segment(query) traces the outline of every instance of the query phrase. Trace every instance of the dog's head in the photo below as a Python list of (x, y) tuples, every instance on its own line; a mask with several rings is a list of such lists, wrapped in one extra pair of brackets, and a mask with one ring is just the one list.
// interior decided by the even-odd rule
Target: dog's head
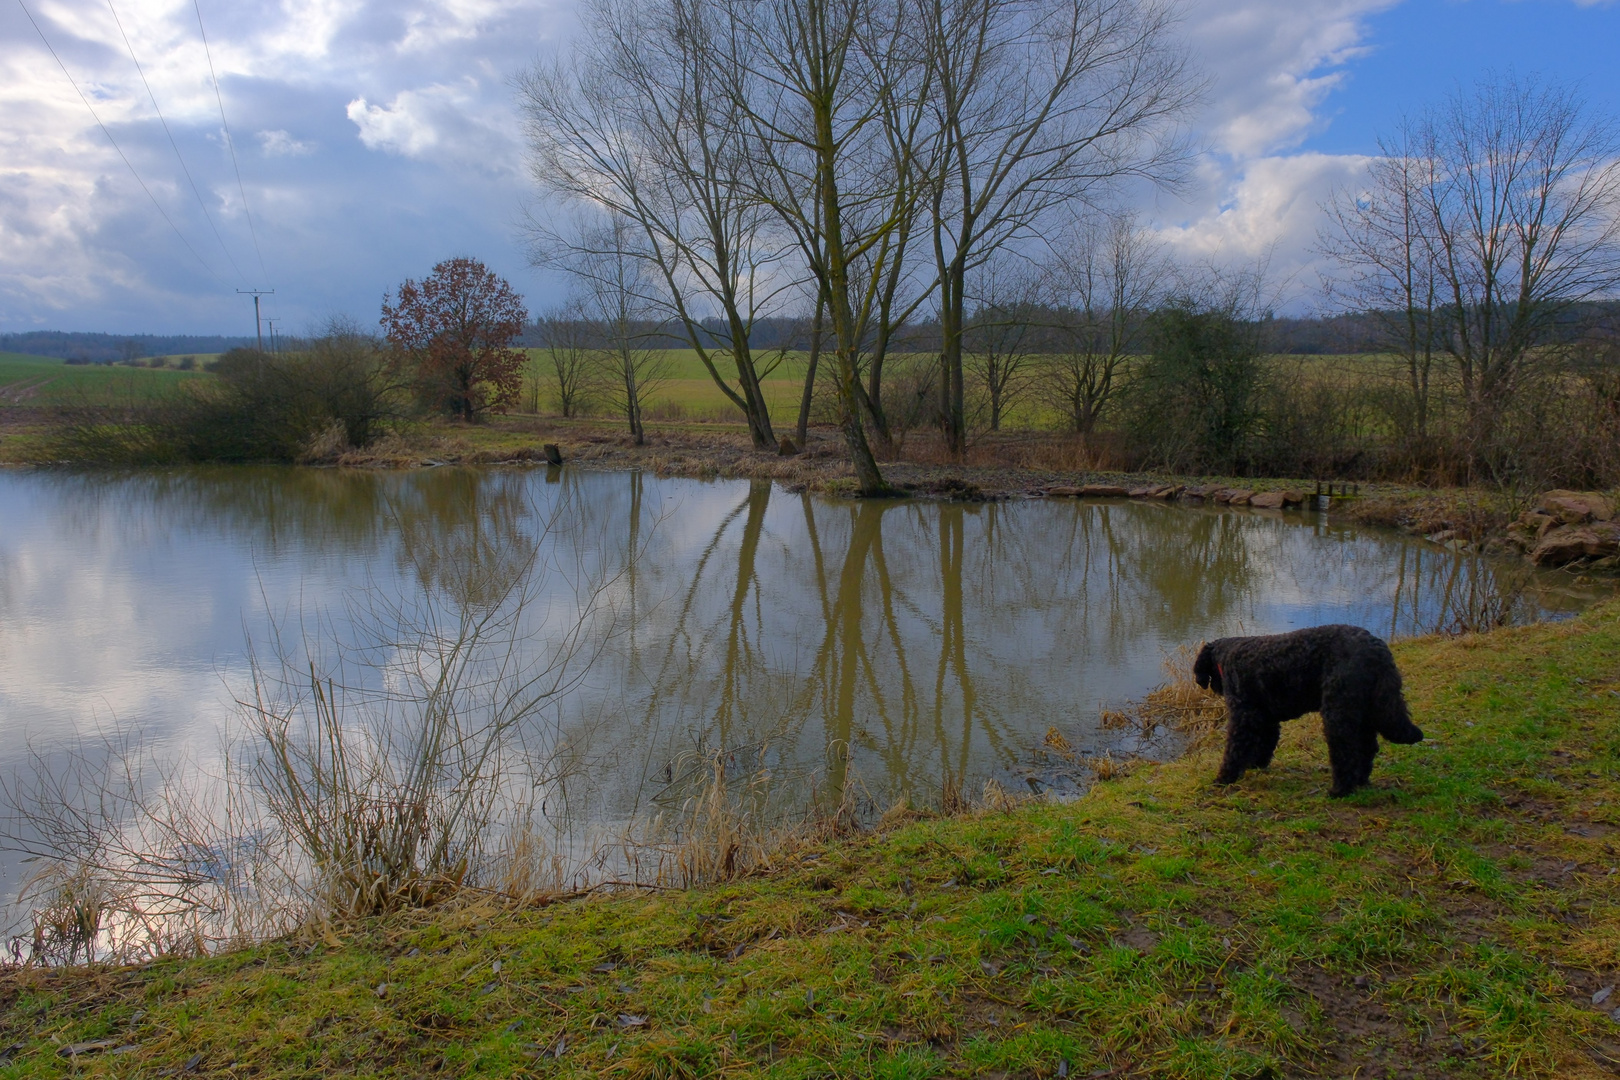
[(1193, 668), (1193, 673), (1198, 686), (1218, 694), (1224, 693), (1222, 674), (1211, 644), (1206, 642), (1201, 648), (1196, 658)]

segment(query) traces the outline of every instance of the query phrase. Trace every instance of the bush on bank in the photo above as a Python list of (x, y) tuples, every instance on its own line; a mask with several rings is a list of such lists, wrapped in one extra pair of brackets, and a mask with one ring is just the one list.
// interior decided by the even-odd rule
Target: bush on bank
[(392, 364), (374, 339), (345, 324), (336, 324), (301, 350), (274, 354), (240, 347), (224, 354), (209, 366), (216, 378), (187, 383), (174, 395), (161, 401), (119, 409), (82, 409), (55, 433), (46, 453), (58, 459), (105, 464), (168, 464), (194, 462), (307, 462), (331, 459), (346, 450), (363, 448), (396, 429), (408, 417), (409, 399)]

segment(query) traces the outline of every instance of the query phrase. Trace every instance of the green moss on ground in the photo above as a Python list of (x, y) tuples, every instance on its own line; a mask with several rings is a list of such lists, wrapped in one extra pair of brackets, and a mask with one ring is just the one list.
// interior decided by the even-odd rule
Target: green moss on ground
[[(1372, 787), (1343, 802), (1327, 800), (1324, 748), (1310, 720), (1287, 725), (1275, 766), (1227, 789), (1213, 787), (1214, 747), (1100, 786), (1084, 799), (951, 819), (927, 818), (791, 856), (778, 871), (718, 888), (573, 902), (513, 913), (432, 913), (360, 927), (310, 949), (290, 941), (214, 958), (107, 971), (15, 972), (2, 977), (4, 1076), (216, 1074), (253, 1075), (698, 1077), (745, 1073), (778, 1076), (1500, 1077), (1612, 1075), (1620, 1056), (1620, 1024), (1591, 998), (1620, 975), (1620, 607), (1611, 605), (1569, 623), (1398, 645), (1412, 707), (1430, 742), (1384, 749)], [(62, 1047), (101, 1040), (102, 1049), (67, 1058)]]

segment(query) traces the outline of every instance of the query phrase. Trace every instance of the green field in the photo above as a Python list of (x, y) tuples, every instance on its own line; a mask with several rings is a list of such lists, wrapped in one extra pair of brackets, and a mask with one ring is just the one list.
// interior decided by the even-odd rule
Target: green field
[(84, 405), (111, 405), (149, 402), (173, 392), (182, 382), (202, 376), (200, 372), (99, 365), (70, 365), (59, 359), (11, 353), (0, 353), (0, 407), (68, 407)]
[[(653, 387), (644, 400), (644, 406), (652, 418), (739, 421), (743, 415), (717, 387), (694, 350), (662, 350), (662, 361), (667, 373)], [(798, 414), (805, 360), (795, 353), (778, 365), (762, 383), (775, 424), (794, 423)], [(535, 380), (539, 380), (540, 412), (551, 411), (550, 387), (543, 361), (545, 349), (529, 348), (531, 362), (525, 374), (525, 401), (531, 401)], [(590, 411), (595, 414), (606, 412), (608, 408), (598, 400)], [(724, 376), (735, 370), (721, 362), (720, 369)]]
[[(58, 359), (0, 352), (0, 407), (99, 405), (147, 402), (173, 391), (182, 381), (205, 376), (201, 369), (215, 354), (193, 354), (196, 370), (178, 371), (181, 355), (163, 357), (164, 368), (93, 365), (69, 365)], [(667, 375), (653, 386), (644, 403), (650, 418), (664, 420), (741, 421), (741, 413), (717, 388), (693, 349), (664, 351)], [(796, 420), (800, 403), (805, 357), (791, 353), (762, 382), (776, 425), (790, 425)], [(1300, 363), (1299, 373), (1308, 380), (1361, 383), (1381, 376), (1387, 366), (1368, 356), (1279, 357)], [(1059, 428), (1063, 420), (1028, 392), (1007, 413), (1004, 424), (1011, 428)], [(549, 414), (554, 408), (542, 359), (544, 349), (527, 349), (532, 360), (525, 374), (524, 411), (538, 398), (538, 411)], [(818, 380), (817, 419), (830, 416), (830, 380)], [(599, 399), (587, 412), (596, 415), (608, 413), (608, 406)], [(895, 370), (914, 357), (896, 357)], [(970, 384), (970, 398), (977, 396)]]
[[(719, 391), (693, 349), (663, 351), (668, 375), (649, 392), (644, 403), (653, 419), (741, 420), (741, 412)], [(1271, 357), (1273, 372), (1282, 379), (1298, 379), (1305, 385), (1323, 385), (1336, 392), (1352, 393), (1389, 379), (1395, 368), (1391, 357), (1361, 354)], [(806, 358), (793, 352), (762, 382), (775, 424), (792, 424), (798, 416)], [(1062, 429), (1066, 419), (1041, 400), (1032, 384), (1017, 395), (1002, 421), (1010, 429)], [(533, 401), (534, 380), (539, 379), (540, 412), (550, 411), (550, 390), (543, 364), (544, 349), (532, 349), (523, 401)], [(830, 415), (831, 382), (826, 378), (831, 359), (824, 354), (817, 390), (823, 420)], [(977, 409), (987, 421), (988, 408), (979, 400), (984, 396), (970, 373), (967, 388), (970, 413)], [(900, 378), (905, 367), (931, 358), (897, 354), (891, 358), (890, 374)], [(1438, 365), (1433, 377), (1437, 401), (1444, 394), (1448, 372)], [(896, 382), (886, 377), (886, 394), (894, 394)], [(590, 411), (601, 414), (606, 408), (599, 403)], [(732, 369), (720, 364), (722, 375), (730, 375)], [(1029, 365), (1032, 375), (1036, 365), (1033, 358)]]

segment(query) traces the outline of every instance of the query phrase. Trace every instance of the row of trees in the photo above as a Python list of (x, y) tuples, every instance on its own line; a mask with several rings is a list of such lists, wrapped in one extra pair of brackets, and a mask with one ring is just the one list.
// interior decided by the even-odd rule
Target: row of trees
[(1591, 350), (1592, 334), (1570, 329), (1571, 316), (1588, 300), (1614, 297), (1620, 286), (1620, 141), (1612, 124), (1591, 120), (1571, 90), (1504, 78), (1407, 120), (1381, 142), (1364, 186), (1338, 191), (1330, 201), (1320, 247), (1340, 268), (1328, 291), (1341, 308), (1368, 313), (1379, 347), (1400, 362), (1413, 434), (1430, 438), (1436, 378), (1447, 368), (1460, 387), (1464, 439), (1474, 479), (1502, 479), (1507, 463), (1499, 428), (1532, 385), (1569, 368), (1577, 349)]
[[(1128, 215), (1119, 215), (1081, 234), (1062, 258), (999, 255), (975, 270), (965, 289), (971, 300), (960, 334), (962, 429), (998, 428), (1017, 403), (1036, 397), (1089, 436), (1117, 394), (1128, 355), (1143, 345), (1146, 316), (1167, 296), (1174, 273), (1160, 246)], [(608, 398), (639, 444), (643, 437), (642, 412), (647, 394), (664, 380), (670, 370), (665, 349), (695, 339), (710, 357), (725, 356), (730, 328), (714, 319), (695, 320), (690, 328), (661, 319), (662, 311), (646, 298), (638, 261), (621, 250), (625, 224), (620, 220), (594, 235), (602, 250), (575, 259), (577, 295), (540, 318), (527, 336), (543, 350), (541, 365), (551, 401), (565, 417)], [(882, 407), (882, 437), (891, 449), (914, 423), (918, 404), (937, 417), (940, 370), (916, 370), (919, 354), (939, 355), (948, 336), (939, 322), (916, 320), (891, 328), (884, 350), (888, 380), (862, 378), (867, 402), (882, 402), (885, 380), (893, 399)], [(814, 318), (776, 319), (750, 342), (750, 369), (761, 382), (792, 366), (803, 380), (795, 435), (802, 446), (815, 402), (817, 379), (829, 335), (824, 311)], [(772, 417), (762, 409), (762, 417), (750, 429), (771, 431)], [(920, 388), (927, 394), (927, 403), (905, 400)], [(747, 414), (738, 392), (727, 397)]]
[(997, 253), (1036, 245), (1112, 197), (1129, 178), (1173, 181), (1186, 157), (1176, 123), (1196, 90), (1170, 34), (1169, 8), (1152, 0), (706, 0), (591, 0), (570, 54), (536, 65), (520, 83), (536, 182), (577, 209), (572, 221), (533, 221), (534, 256), (594, 286), (614, 263), (633, 262), (636, 301), (677, 323), (722, 393), (744, 413), (757, 448), (777, 443), (750, 334), (758, 320), (797, 310), (813, 310), (815, 363), (827, 363), (842, 430), (863, 493), (886, 490), (875, 459), (894, 444), (884, 397), (884, 372), (898, 330), (927, 307), (940, 326), (938, 409), (950, 447), (960, 450), (966, 434), (965, 355), (971, 280)]
[[(1474, 440), (1473, 402), (1458, 365), (1437, 352), (1419, 384), (1401, 351), (1366, 352), (1369, 333), (1396, 320), (1390, 311), (1363, 313), (1337, 327), (1356, 336), (1327, 342), (1338, 352), (1363, 350), (1363, 356), (1286, 355), (1286, 338), (1301, 327), (1267, 317), (1271, 293), (1263, 264), (1240, 270), (1175, 266), (1145, 231), (1118, 217), (1097, 229), (1070, 259), (989, 264), (972, 282), (977, 301), (964, 334), (966, 424), (972, 433), (1015, 426), (1068, 429), (1090, 461), (1116, 468), (1460, 482), (1482, 478), (1476, 461), (1487, 460), (1495, 483), (1600, 484), (1620, 479), (1620, 307), (1595, 302), (1565, 309), (1521, 374), (1514, 394), (1494, 411), (1488, 445)], [(591, 305), (575, 305), (542, 320), (529, 339), (543, 348), (530, 387), (536, 411), (543, 391), (567, 415), (607, 405), (630, 418), (622, 371), (637, 372), (644, 395), (664, 371), (671, 327), (649, 319), (636, 324), (608, 318)], [(901, 329), (891, 344), (886, 405), (891, 439), (937, 419), (939, 326), (920, 319)], [(801, 439), (814, 402), (818, 421), (831, 416), (828, 387), (814, 388), (816, 327), (809, 318), (774, 321), (757, 336), (770, 342), (769, 356), (804, 379), (798, 418)]]
[[(564, 224), (533, 222), (535, 260), (567, 269), (577, 286), (571, 304), (541, 321), (562, 409), (573, 412), (587, 382), (609, 388), (639, 441), (645, 392), (662, 375), (659, 345), (679, 336), (746, 419), (756, 447), (777, 445), (761, 382), (787, 358), (779, 328), (797, 313), (806, 365), (799, 423), (801, 442), (818, 379), (829, 386), (862, 491), (883, 490), (876, 460), (895, 450), (925, 397), (950, 449), (960, 452), (970, 426), (998, 427), (1019, 398), (1036, 396), (1088, 438), (1111, 412), (1129, 429), (1138, 460), (1241, 468), (1259, 430), (1305, 429), (1301, 416), (1334, 411), (1326, 402), (1279, 404), (1277, 365), (1265, 363), (1269, 317), (1264, 273), (1176, 269), (1133, 219), (1101, 205), (1124, 177), (1174, 175), (1170, 120), (1185, 101), (1186, 76), (1164, 40), (1163, 12), (1132, 2), (1023, 8), (1011, 0), (952, 0), (957, 9), (905, 0), (781, 0), (744, 20), (722, 0), (602, 0), (590, 9), (583, 49), (528, 73), (522, 84), (537, 180), (574, 201)], [(1376, 387), (1381, 418), (1421, 459), (1442, 441), (1469, 479), (1503, 481), (1522, 465), (1524, 434), (1574, 388), (1598, 401), (1607, 338), (1571, 325), (1620, 288), (1620, 142), (1565, 90), (1503, 79), (1407, 122), (1361, 184), (1333, 196), (1319, 247), (1338, 269), (1327, 295), (1398, 369), (1398, 388)], [(509, 346), (524, 321), (521, 302), (483, 266), (453, 259), (385, 304), (384, 323), (395, 356), (411, 358), (419, 387), (465, 417), (514, 401), (524, 358)], [(919, 350), (938, 358), (927, 373), (915, 370)]]
[[(1260, 317), (1263, 305), (1234, 309), (1231, 283), (1170, 272), (1130, 220), (1106, 211), (1127, 182), (1174, 183), (1187, 159), (1177, 124), (1197, 89), (1169, 35), (1168, 10), (1149, 0), (779, 0), (739, 7), (737, 0), (592, 0), (573, 52), (538, 65), (520, 81), (535, 181), (572, 208), (572, 216), (530, 222), (536, 263), (568, 269), (599, 313), (615, 290), (640, 320), (678, 328), (764, 449), (777, 440), (759, 383), (779, 354), (755, 346), (755, 327), (796, 312), (810, 325), (803, 425), (815, 377), (829, 378), (861, 490), (883, 490), (876, 460), (894, 449), (897, 431), (884, 380), (904, 351), (905, 327), (924, 320), (936, 333), (935, 412), (951, 451), (963, 449), (976, 382), (996, 427), (1019, 386), (1020, 355), (1044, 355), (1042, 387), (1068, 386), (1063, 412), (1088, 433), (1115, 398), (1126, 357), (1154, 346), (1139, 330), (1193, 316), (1210, 326)], [(1367, 316), (1381, 345), (1401, 357), (1418, 431), (1430, 425), (1429, 389), (1440, 365), (1460, 381), (1471, 474), (1499, 477), (1504, 458), (1492, 449), (1505, 405), (1549, 359), (1549, 333), (1579, 304), (1620, 288), (1616, 139), (1565, 90), (1507, 78), (1410, 120), (1387, 142), (1366, 183), (1334, 195), (1320, 247), (1340, 269), (1327, 290), (1332, 305)], [(1224, 346), (1210, 338), (1191, 355), (1216, 366)]]

